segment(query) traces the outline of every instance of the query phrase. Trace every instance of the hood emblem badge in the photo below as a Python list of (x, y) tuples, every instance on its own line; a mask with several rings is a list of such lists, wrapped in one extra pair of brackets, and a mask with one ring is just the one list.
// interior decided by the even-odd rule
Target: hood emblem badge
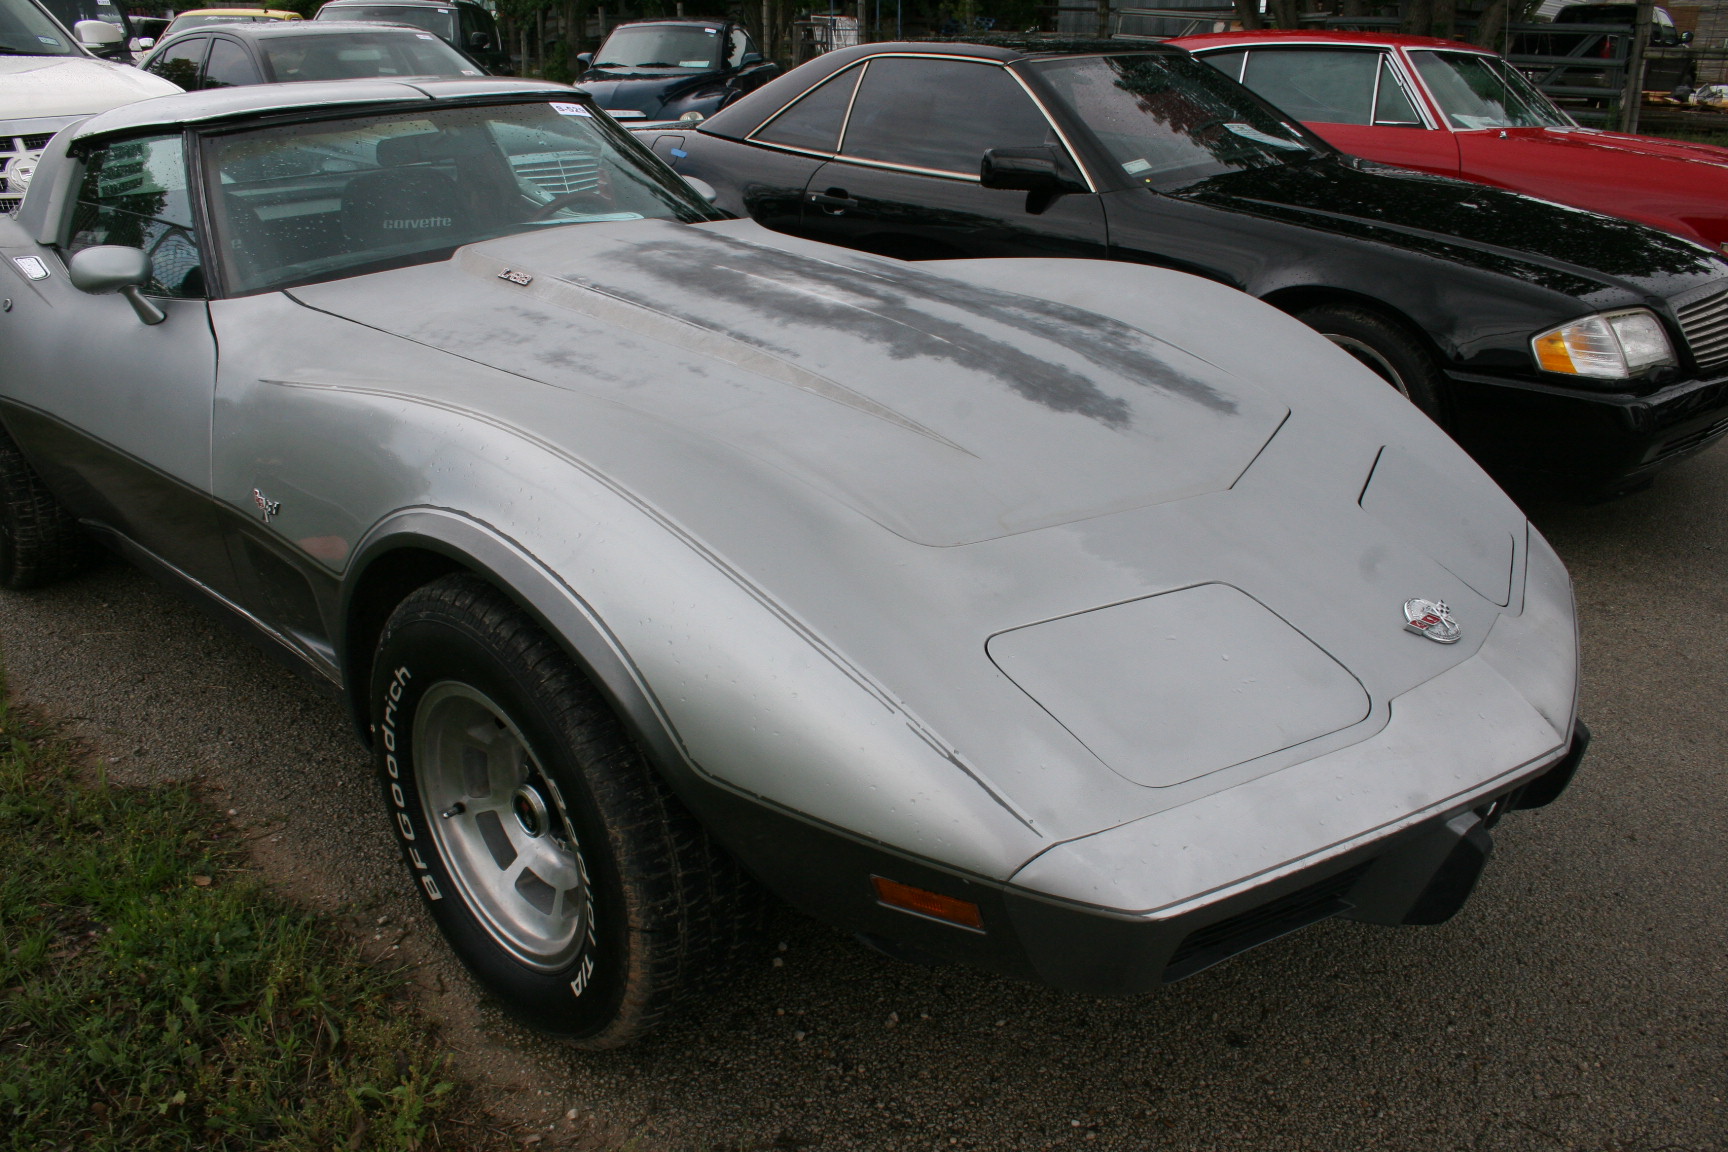
[(260, 512), (264, 522), (269, 523), (281, 511), (281, 502), (267, 497), (258, 489), (254, 488), (252, 492), (253, 502)]
[(1403, 611), (1406, 618), (1405, 630), (1419, 634), (1438, 643), (1447, 644), (1457, 643), (1462, 631), (1446, 603), (1417, 598), (1404, 602)]

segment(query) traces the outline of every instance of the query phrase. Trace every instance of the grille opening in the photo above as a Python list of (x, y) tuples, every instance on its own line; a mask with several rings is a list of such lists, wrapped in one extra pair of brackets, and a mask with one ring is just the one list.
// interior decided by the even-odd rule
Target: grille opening
[(23, 151), (38, 151), (46, 147), (53, 136), (52, 132), (43, 134), (27, 135), (20, 138), (22, 142)]
[(1676, 315), (1695, 363), (1701, 369), (1708, 369), (1728, 362), (1728, 288), (1704, 299), (1677, 309)]
[(1652, 462), (1661, 460), (1702, 447), (1728, 431), (1728, 418), (1724, 418), (1696, 431), (1666, 442), (1651, 457)]
[(1274, 900), (1194, 931), (1176, 948), (1162, 974), (1165, 984), (1181, 980), (1234, 955), (1352, 908), (1345, 896), (1372, 863), (1371, 859)]

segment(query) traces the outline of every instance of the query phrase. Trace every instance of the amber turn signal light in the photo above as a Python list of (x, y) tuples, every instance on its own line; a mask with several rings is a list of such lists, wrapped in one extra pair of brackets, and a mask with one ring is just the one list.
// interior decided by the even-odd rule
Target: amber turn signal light
[(872, 876), (871, 880), (879, 901), (885, 905), (979, 931), (983, 930), (982, 918), (978, 906), (973, 903), (901, 883), (878, 876)]

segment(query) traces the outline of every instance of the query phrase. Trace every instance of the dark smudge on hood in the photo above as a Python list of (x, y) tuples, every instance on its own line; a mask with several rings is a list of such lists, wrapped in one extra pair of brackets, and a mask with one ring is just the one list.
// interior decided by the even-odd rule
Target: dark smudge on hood
[[(768, 352), (790, 355), (756, 336), (694, 314), (704, 296), (743, 305), (777, 325), (834, 330), (885, 348), (892, 359), (931, 358), (986, 372), (1029, 400), (1056, 411), (1081, 414), (1116, 429), (1130, 426), (1131, 405), (1121, 397), (1108, 395), (1088, 376), (936, 312), (941, 306), (1003, 324), (1067, 350), (1124, 379), (1164, 390), (1224, 414), (1235, 415), (1237, 403), (1206, 383), (1177, 371), (1156, 352), (1153, 339), (1125, 323), (1082, 309), (932, 275), (913, 268), (848, 267), (718, 236), (706, 235), (699, 241), (672, 239), (630, 246), (627, 268), (676, 289), (676, 293), (650, 296), (622, 288), (605, 274), (564, 277), (654, 311), (672, 314)], [(864, 300), (862, 304), (822, 296), (815, 288)]]

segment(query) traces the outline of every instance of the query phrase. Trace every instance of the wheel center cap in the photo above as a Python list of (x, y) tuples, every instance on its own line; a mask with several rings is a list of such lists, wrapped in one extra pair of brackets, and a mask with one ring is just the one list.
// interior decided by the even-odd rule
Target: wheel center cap
[(549, 814), (545, 800), (533, 785), (525, 784), (516, 790), (512, 797), (512, 810), (520, 826), (529, 837), (536, 838), (545, 833), (549, 826)]

